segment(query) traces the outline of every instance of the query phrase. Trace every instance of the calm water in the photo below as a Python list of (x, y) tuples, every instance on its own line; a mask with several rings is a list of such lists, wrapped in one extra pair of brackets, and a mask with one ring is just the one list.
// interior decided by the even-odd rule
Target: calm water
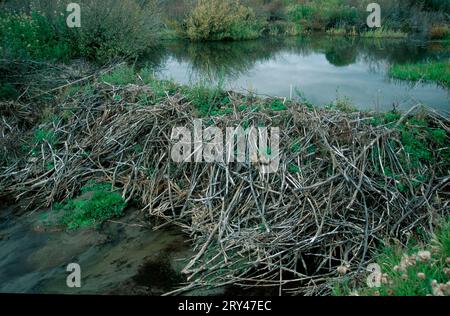
[[(51, 212), (42, 211), (20, 216), (14, 215), (12, 208), (2, 207), (0, 218), (0, 293), (42, 293), (65, 294), (120, 294), (160, 295), (173, 289), (180, 281), (174, 277), (192, 253), (184, 235), (176, 229), (153, 231), (146, 220), (141, 217), (142, 213), (135, 210), (128, 210), (127, 215), (116, 222), (107, 222), (99, 229), (83, 229), (72, 232), (61, 230), (57, 227), (46, 227), (44, 218), (51, 216)], [(78, 263), (81, 267), (81, 288), (69, 288), (66, 283), (66, 279), (69, 274), (66, 270), (68, 263)]]
[(350, 101), (361, 109), (389, 110), (394, 107), (405, 110), (419, 102), (444, 112), (449, 112), (449, 90), (434, 84), (417, 84), (389, 79), (387, 72), (390, 64), (434, 60), (449, 59), (450, 51), (448, 44), (428, 43), (406, 40), (380, 40), (319, 36), (309, 37), (278, 39), (267, 39), (239, 42), (203, 43), (175, 42), (166, 44), (157, 57), (152, 57), (151, 61), (157, 65), (157, 74), (160, 78), (171, 79), (183, 84), (194, 84), (200, 82), (211, 85), (222, 84), (225, 88), (240, 91), (251, 91), (258, 94), (285, 97), (302, 95), (314, 104), (327, 105), (338, 98), (348, 97)]

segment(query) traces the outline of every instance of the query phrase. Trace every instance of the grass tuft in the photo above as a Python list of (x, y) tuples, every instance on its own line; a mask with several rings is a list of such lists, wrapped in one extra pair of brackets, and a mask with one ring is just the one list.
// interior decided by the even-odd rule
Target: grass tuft
[(88, 227), (93, 227), (98, 225), (105, 221), (114, 217), (118, 217), (122, 215), (126, 204), (121, 195), (116, 192), (111, 192), (111, 185), (105, 184), (89, 184), (82, 188), (82, 195), (75, 199), (71, 199), (62, 204), (56, 206), (56, 211), (62, 211), (64, 214), (61, 221), (70, 230)]
[(422, 80), (428, 82), (435, 82), (443, 85), (450, 88), (450, 64), (448, 61), (444, 61), (440, 62), (435, 61), (433, 62), (412, 64), (394, 65), (389, 69), (389, 75), (393, 78), (402, 80), (417, 81)]

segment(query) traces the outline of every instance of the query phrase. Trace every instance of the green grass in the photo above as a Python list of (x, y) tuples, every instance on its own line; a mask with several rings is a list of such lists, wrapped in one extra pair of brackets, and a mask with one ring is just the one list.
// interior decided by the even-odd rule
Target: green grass
[(327, 109), (331, 109), (331, 110), (335, 109), (342, 112), (349, 113), (358, 112), (357, 108), (353, 105), (351, 101), (348, 97), (338, 95), (333, 103), (326, 106)]
[(198, 84), (192, 87), (182, 87), (181, 91), (192, 103), (196, 107), (198, 115), (203, 117), (210, 116), (220, 116), (229, 114), (233, 112), (233, 109), (229, 107), (230, 101), (227, 95), (222, 90), (220, 83), (215, 87), (210, 87), (206, 85), (202, 84)]
[(394, 65), (389, 69), (389, 76), (396, 79), (414, 81), (422, 80), (428, 82), (435, 82), (443, 85), (450, 88), (450, 64), (448, 61), (444, 61), (440, 62), (435, 61), (433, 62), (412, 64)]
[[(123, 65), (105, 74), (100, 77), (100, 81), (110, 84), (122, 86), (130, 84), (146, 85), (150, 87), (152, 93), (148, 94), (140, 94), (138, 97), (138, 101), (140, 105), (145, 106), (156, 104), (167, 96), (167, 94), (172, 95), (177, 91), (178, 87), (174, 82), (166, 80), (159, 80), (155, 78), (151, 69), (146, 67), (143, 68), (138, 71), (133, 66)], [(117, 102), (121, 101), (121, 97), (116, 95), (116, 100)]]
[(273, 100), (270, 106), (271, 110), (276, 111), (282, 111), (287, 110), (287, 108), (285, 104), (281, 100), (277, 99), (276, 99), (274, 100)]
[(300, 167), (298, 165), (294, 164), (290, 164), (288, 167), (288, 172), (292, 174), (295, 174), (300, 172)]
[(5, 99), (14, 99), (18, 97), (19, 97), (20, 94), (19, 93), (13, 85), (9, 83), (3, 83), (5, 84), (0, 83), (0, 100)]
[(406, 33), (399, 31), (381, 27), (374, 30), (367, 31), (360, 34), (362, 37), (367, 38), (405, 38), (409, 36)]
[(55, 210), (64, 212), (61, 221), (70, 230), (88, 227), (94, 227), (109, 219), (116, 217), (120, 217), (123, 213), (126, 204), (122, 197), (119, 193), (111, 191), (111, 185), (105, 184), (89, 184), (82, 188), (82, 194), (78, 198), (65, 201), (63, 204), (56, 205)]
[(347, 30), (344, 28), (331, 28), (326, 31), (327, 34), (335, 36), (342, 36), (347, 35)]
[[(217, 116), (226, 115), (232, 113), (232, 108), (228, 107), (230, 101), (227, 94), (222, 90), (220, 81), (216, 87), (209, 87), (207, 84), (199, 83), (191, 87), (180, 86), (169, 80), (160, 80), (155, 78), (149, 68), (144, 68), (138, 71), (133, 66), (123, 65), (101, 76), (100, 81), (110, 84), (122, 86), (130, 84), (147, 85), (150, 89), (151, 93), (137, 95), (139, 104), (143, 106), (147, 106), (157, 104), (169, 95), (173, 95), (177, 92), (181, 92), (195, 107), (198, 115), (203, 117), (208, 116)], [(274, 110), (278, 110), (279, 104), (274, 102)], [(120, 96), (115, 96), (118, 98), (114, 101), (121, 101)]]
[(124, 85), (137, 83), (138, 79), (138, 77), (135, 71), (134, 67), (130, 67), (130, 66), (125, 65), (116, 68), (112, 71), (108, 73), (104, 74), (100, 77), (100, 81), (115, 85)]
[[(334, 295), (338, 296), (355, 294), (367, 296), (416, 296), (439, 295), (443, 294), (450, 295), (450, 287), (447, 285), (450, 279), (450, 218), (448, 218), (440, 224), (434, 236), (426, 241), (413, 241), (406, 247), (401, 247), (398, 245), (391, 245), (384, 248), (377, 257), (376, 262), (380, 265), (383, 276), (381, 280), (381, 286), (377, 288), (370, 288), (363, 285), (353, 288), (351, 280), (347, 279), (338, 284), (334, 288)], [(442, 292), (438, 289), (441, 284)], [(425, 235), (422, 239), (428, 239)]]
[[(397, 112), (390, 112), (374, 116), (370, 124), (374, 126), (385, 125), (390, 128), (395, 128), (395, 132), (398, 133), (400, 142), (389, 142), (389, 144), (396, 153), (400, 163), (405, 172), (410, 175), (411, 183), (405, 178), (402, 172), (392, 170), (390, 166), (381, 167), (378, 157), (378, 153), (375, 148), (372, 152), (372, 159), (375, 170), (387, 178), (395, 180), (396, 185), (400, 192), (406, 195), (412, 192), (423, 189), (423, 185), (429, 182), (431, 176), (430, 173), (422, 171), (425, 166), (431, 163), (434, 167), (435, 172), (437, 176), (447, 176), (450, 165), (450, 140), (447, 133), (443, 128), (428, 121), (419, 114), (410, 117), (404, 120), (401, 124), (397, 124), (401, 117), (401, 114)], [(437, 160), (442, 163), (436, 164)]]
[(156, 80), (151, 69), (146, 67), (138, 70), (132, 65), (123, 64), (117, 67), (111, 71), (106, 73), (101, 76), (99, 80), (110, 84), (122, 86), (130, 84), (141, 84), (158, 86), (163, 84), (166, 82), (162, 80)]
[(305, 29), (312, 30), (319, 30), (323, 31), (329, 28), (339, 28), (342, 26), (353, 26), (357, 23), (359, 14), (357, 9), (339, 0), (313, 0), (306, 3), (297, 4), (299, 3), (290, 4), (286, 8), (286, 15), (288, 20), (302, 25)]

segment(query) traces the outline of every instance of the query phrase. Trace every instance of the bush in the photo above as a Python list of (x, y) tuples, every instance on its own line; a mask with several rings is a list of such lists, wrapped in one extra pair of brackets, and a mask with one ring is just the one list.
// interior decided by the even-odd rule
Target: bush
[(155, 1), (123, 0), (119, 1), (113, 0), (106, 0), (102, 1), (92, 0), (82, 0), (81, 4), (83, 8), (82, 23), (82, 27), (78, 29), (73, 29), (75, 33), (75, 46), (79, 54), (93, 60), (103, 61), (120, 56), (133, 57), (133, 58), (145, 53), (156, 44), (159, 30), (160, 23)]
[(301, 24), (309, 29), (318, 30), (323, 30), (331, 28), (356, 25), (358, 20), (358, 11), (356, 8), (346, 4), (342, 1), (336, 0), (327, 0), (325, 1), (313, 1), (301, 4), (293, 4), (287, 7), (287, 15), (289, 20)]
[(47, 18), (37, 12), (32, 12), (31, 15), (14, 13), (6, 13), (0, 16), (0, 45), (2, 48), (2, 55), (11, 58), (31, 59), (40, 60), (67, 60), (71, 55), (70, 44), (64, 36), (56, 30)]
[(260, 36), (260, 25), (252, 9), (241, 4), (239, 0), (200, 0), (186, 21), (187, 35), (191, 40), (199, 41), (214, 40), (240, 40), (256, 38)]
[(449, 28), (445, 25), (436, 25), (432, 27), (430, 31), (429, 36), (431, 39), (436, 40), (449, 39), (450, 37), (450, 32)]
[(19, 58), (36, 58), (62, 60), (77, 56), (101, 62), (118, 57), (137, 57), (147, 52), (156, 45), (160, 29), (160, 22), (155, 0), (124, 0), (120, 1), (110, 0), (83, 0), (77, 1), (81, 7), (81, 28), (68, 28), (65, 22), (66, 4), (59, 1), (43, 0), (35, 0), (28, 3), (17, 3), (14, 7), (13, 13), (4, 15), (1, 20), (0, 29), (0, 36), (7, 45), (2, 45), (10, 55)]
[(309, 21), (313, 19), (313, 18), (316, 13), (315, 8), (310, 5), (306, 4), (301, 4), (297, 5), (292, 5), (287, 8), (287, 14), (290, 20), (294, 21), (294, 22)]

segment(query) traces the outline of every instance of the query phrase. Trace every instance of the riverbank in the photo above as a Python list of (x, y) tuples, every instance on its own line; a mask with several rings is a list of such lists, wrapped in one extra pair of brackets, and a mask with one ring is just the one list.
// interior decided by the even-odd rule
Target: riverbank
[(425, 82), (435, 82), (445, 87), (450, 88), (450, 61), (444, 61), (442, 62), (437, 62), (419, 63), (413, 64), (395, 65), (391, 67), (389, 71), (389, 75), (393, 78), (402, 80), (406, 80), (416, 82), (424, 81)]
[[(237, 284), (277, 286), (283, 293), (306, 294), (330, 294), (332, 282), (341, 279), (339, 266), (348, 266), (347, 276), (358, 276), (385, 239), (396, 238), (406, 243), (406, 236), (415, 235), (418, 228), (427, 233), (431, 232), (430, 221), (448, 215), (444, 188), (449, 182), (449, 119), (431, 111), (416, 107), (408, 113), (366, 113), (346, 108), (346, 112), (335, 109), (321, 109), (300, 101), (259, 97), (203, 87), (178, 86), (172, 82), (157, 80), (145, 69), (136, 74), (130, 67), (114, 66), (52, 90), (54, 95), (38, 113), (36, 99), (2, 103), (2, 127), (2, 160), (0, 170), (0, 197), (19, 197), (25, 209), (53, 207), (55, 203), (79, 198), (88, 183), (109, 184), (112, 191), (118, 192), (124, 202), (137, 204), (149, 216), (180, 227), (191, 237), (196, 253), (183, 270), (190, 283), (184, 288), (178, 288), (174, 293), (200, 288)], [(201, 119), (203, 125), (217, 128), (263, 126), (280, 128), (280, 164), (276, 172), (265, 176), (256, 165), (241, 163), (226, 165), (222, 163), (176, 164), (170, 158), (172, 128), (178, 126), (192, 127), (194, 119)], [(81, 212), (83, 222), (90, 222), (92, 212)], [(115, 220), (118, 214), (112, 213), (110, 219)]]
[[(369, 28), (367, 24), (368, 12), (368, 3), (340, 0), (319, 1), (315, 0), (303, 1), (217, 1), (199, 1), (194, 4), (182, 1), (177, 7), (176, 14), (170, 6), (164, 14), (169, 29), (175, 31), (180, 38), (186, 38), (195, 41), (243, 40), (254, 39), (264, 36), (295, 36), (312, 32), (327, 32), (334, 35), (346, 35), (376, 38), (392, 37), (399, 38), (416, 35), (432, 39), (447, 39), (450, 34), (448, 27), (448, 19), (445, 14), (450, 8), (446, 4), (437, 2), (397, 1), (383, 1), (379, 2), (382, 13), (379, 23), (383, 26), (374, 30)], [(417, 21), (416, 15), (422, 16), (421, 20)]]

